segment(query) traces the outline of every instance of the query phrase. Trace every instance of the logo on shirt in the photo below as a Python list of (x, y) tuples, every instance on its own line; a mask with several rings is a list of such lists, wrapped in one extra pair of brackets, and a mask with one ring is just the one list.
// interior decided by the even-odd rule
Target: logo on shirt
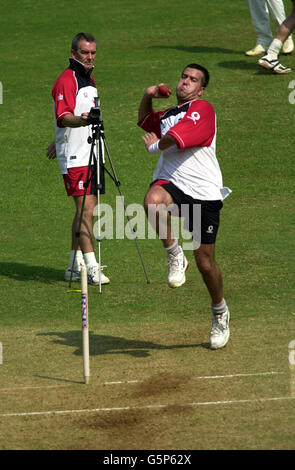
[(193, 120), (195, 126), (197, 123), (197, 122), (200, 118), (200, 114), (197, 112), (193, 112), (190, 117), (189, 115), (188, 118), (189, 119)]
[(207, 231), (206, 229), (206, 233), (211, 234), (213, 234), (214, 228), (212, 225), (209, 225)]
[(57, 98), (58, 101), (62, 101), (64, 99), (63, 94), (60, 93)]

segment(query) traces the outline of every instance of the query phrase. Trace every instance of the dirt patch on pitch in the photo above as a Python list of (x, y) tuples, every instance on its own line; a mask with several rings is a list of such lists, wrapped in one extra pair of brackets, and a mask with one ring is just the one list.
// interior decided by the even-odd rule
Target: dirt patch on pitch
[(163, 393), (167, 394), (171, 393), (175, 393), (175, 391), (180, 390), (183, 386), (189, 382), (190, 378), (186, 375), (174, 375), (165, 373), (161, 373), (141, 382), (135, 386), (135, 390), (132, 394), (133, 397), (136, 398), (159, 395)]
[(98, 429), (99, 428), (103, 430), (121, 429), (121, 430), (127, 427), (133, 427), (139, 425), (143, 420), (143, 413), (139, 410), (121, 410), (123, 411), (118, 411), (102, 412), (104, 414), (88, 416), (82, 423), (79, 419), (79, 424), (88, 428)]

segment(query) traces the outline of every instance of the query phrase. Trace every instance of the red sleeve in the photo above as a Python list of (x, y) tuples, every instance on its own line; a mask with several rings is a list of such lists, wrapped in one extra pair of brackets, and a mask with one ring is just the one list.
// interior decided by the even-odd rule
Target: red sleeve
[(177, 141), (179, 148), (202, 147), (211, 145), (216, 133), (216, 119), (214, 109), (209, 102), (202, 100), (195, 100), (190, 106), (183, 119), (170, 129), (167, 133), (168, 135), (172, 135)]
[(74, 110), (76, 105), (76, 101), (77, 83), (73, 73), (71, 70), (67, 69), (56, 81), (54, 85), (52, 90), (52, 94), (54, 101), (55, 107), (55, 111), (57, 126), (62, 128), (61, 119), (67, 114), (74, 114)]
[(160, 117), (162, 113), (153, 111), (152, 112), (146, 115), (143, 119), (138, 122), (138, 126), (142, 128), (144, 130), (148, 132), (154, 132), (160, 140), (161, 136), (160, 121)]

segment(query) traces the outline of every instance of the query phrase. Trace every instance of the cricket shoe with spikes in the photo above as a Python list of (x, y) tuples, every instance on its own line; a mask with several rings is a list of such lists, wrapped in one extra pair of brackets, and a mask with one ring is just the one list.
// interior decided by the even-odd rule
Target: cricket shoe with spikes
[(225, 312), (221, 314), (217, 315), (212, 313), (212, 325), (210, 333), (210, 345), (211, 349), (218, 349), (224, 347), (227, 343), (229, 339), (230, 333), (229, 325), (230, 313), (228, 307)]
[(258, 64), (262, 67), (266, 69), (271, 71), (276, 74), (286, 74), (291, 72), (291, 68), (288, 68), (282, 65), (277, 58), (272, 58), (271, 56), (265, 55), (260, 59), (258, 60)]
[(99, 285), (99, 278), (101, 281), (101, 285), (109, 284), (110, 283), (110, 279), (102, 272), (105, 266), (101, 266), (101, 267), (100, 271), (98, 265), (95, 265), (90, 267), (87, 270), (88, 284), (93, 285)]
[(189, 266), (188, 262), (184, 254), (182, 248), (180, 253), (175, 256), (171, 254), (168, 255), (168, 287), (175, 288), (179, 287), (185, 283), (186, 279), (185, 273)]

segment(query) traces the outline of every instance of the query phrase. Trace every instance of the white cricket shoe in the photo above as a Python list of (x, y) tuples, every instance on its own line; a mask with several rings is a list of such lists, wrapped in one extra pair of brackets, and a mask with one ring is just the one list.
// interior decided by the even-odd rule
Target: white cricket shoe
[(93, 285), (99, 285), (99, 276), (100, 274), (101, 279), (101, 283), (102, 285), (111, 283), (110, 282), (110, 279), (106, 276), (103, 274), (102, 269), (103, 271), (103, 266), (102, 266), (99, 274), (99, 267), (98, 265), (96, 265), (89, 267), (87, 270), (88, 284)]
[(293, 52), (294, 48), (294, 43), (292, 37), (289, 36), (284, 43), (282, 49), (282, 53), (285, 54), (291, 54)]
[(178, 255), (174, 256), (171, 254), (168, 255), (168, 265), (167, 263), (168, 269), (168, 287), (175, 288), (179, 287), (185, 283), (186, 279), (185, 273), (189, 265), (187, 260), (184, 254), (182, 248)]
[(212, 325), (210, 333), (210, 343), (211, 349), (218, 349), (224, 347), (227, 343), (229, 339), (230, 333), (229, 325), (230, 315), (228, 308), (223, 314), (217, 315), (212, 314)]
[(262, 45), (259, 44), (254, 47), (254, 48), (250, 50), (245, 52), (245, 55), (248, 56), (257, 56), (265, 54), (266, 51)]
[(258, 64), (262, 67), (268, 70), (272, 71), (277, 74), (286, 74), (291, 72), (291, 68), (288, 68), (282, 65), (277, 58), (272, 58), (271, 56), (265, 55), (260, 59), (258, 60)]
[[(72, 281), (80, 281), (81, 276), (80, 278), (81, 272), (78, 270), (73, 270), (72, 279)], [(72, 270), (70, 268), (66, 268), (68, 269), (65, 272), (65, 279), (66, 281), (70, 281), (71, 279), (71, 274)]]

